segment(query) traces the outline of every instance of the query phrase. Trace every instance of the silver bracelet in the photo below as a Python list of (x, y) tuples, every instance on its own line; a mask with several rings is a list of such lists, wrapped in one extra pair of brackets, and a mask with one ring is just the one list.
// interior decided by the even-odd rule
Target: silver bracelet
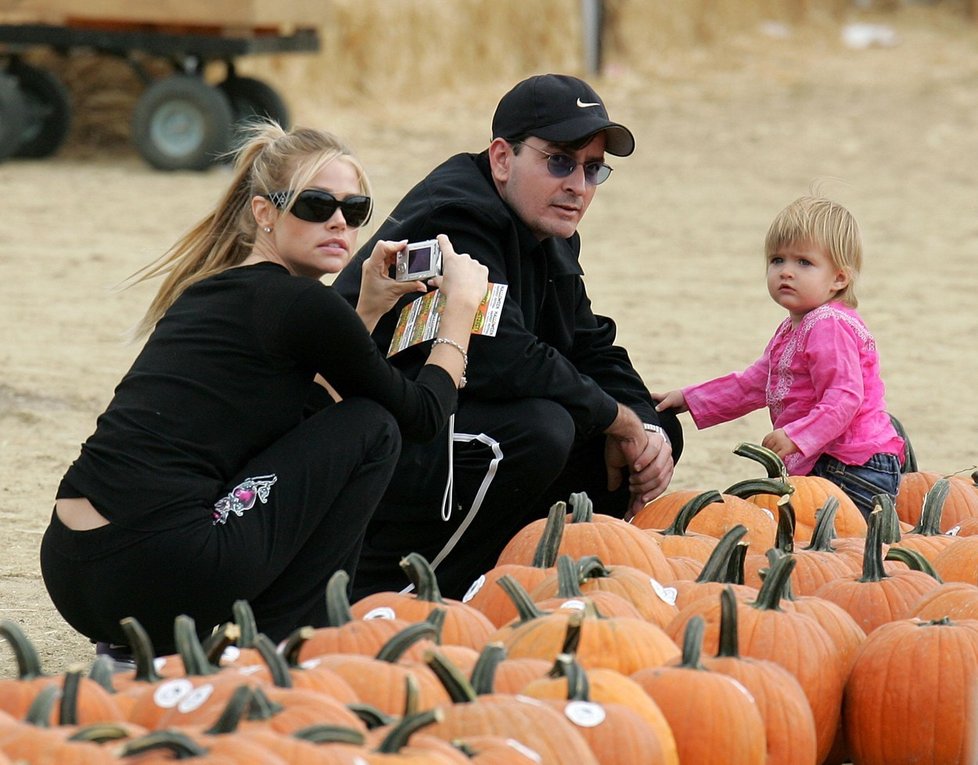
[(643, 429), (648, 432), (655, 433), (661, 436), (665, 444), (671, 448), (671, 442), (665, 430), (660, 426), (643, 422)]
[(461, 344), (448, 338), (436, 337), (432, 343), (432, 347), (439, 344), (443, 344), (448, 345), (454, 348), (462, 355), (463, 363), (463, 367), (458, 386), (459, 389), (464, 388), (467, 383), (466, 372), (468, 361), (467, 353)]

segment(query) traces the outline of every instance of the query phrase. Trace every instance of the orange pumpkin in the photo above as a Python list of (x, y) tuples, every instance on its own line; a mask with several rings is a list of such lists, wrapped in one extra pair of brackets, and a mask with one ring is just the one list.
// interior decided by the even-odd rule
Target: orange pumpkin
[(675, 738), (680, 762), (725, 765), (756, 765), (764, 762), (766, 749), (765, 726), (759, 709), (748, 691), (740, 682), (725, 674), (708, 670), (701, 661), (703, 620), (699, 617), (690, 620), (684, 635), (681, 661), (658, 667), (648, 667), (635, 671), (631, 676), (649, 695), (663, 711)]
[(946, 477), (950, 484), (941, 515), (941, 531), (945, 532), (967, 519), (978, 517), (978, 492), (973, 481), (958, 475), (945, 476), (934, 471), (918, 471), (904, 474), (901, 479), (896, 499), (896, 509), (901, 520), (914, 525), (920, 520), (927, 494), (939, 480)]
[[(795, 514), (795, 538), (800, 541), (809, 540), (814, 531), (817, 510), (822, 507), (828, 497), (835, 497), (839, 503), (836, 520), (836, 532), (843, 537), (865, 537), (867, 530), (866, 520), (853, 501), (841, 488), (829, 480), (816, 476), (789, 476), (782, 460), (775, 452), (757, 444), (741, 443), (735, 448), (734, 453), (757, 462), (764, 468), (769, 478), (787, 481), (791, 489), (790, 495)], [(751, 501), (775, 514), (778, 498), (770, 495), (758, 494), (751, 497)]]
[(413, 584), (413, 592), (378, 592), (366, 596), (351, 606), (352, 616), (362, 619), (377, 618), (382, 615), (392, 616), (413, 623), (426, 618), (433, 610), (440, 608), (445, 610), (445, 621), (441, 633), (441, 643), (467, 646), (478, 650), (496, 627), (485, 615), (473, 607), (459, 600), (442, 598), (435, 572), (425, 558), (417, 553), (409, 553), (399, 563)]
[(767, 753), (766, 765), (792, 765), (816, 762), (817, 737), (814, 718), (807, 697), (795, 677), (780, 665), (772, 661), (740, 655), (736, 597), (729, 586), (721, 595), (721, 610), (718, 651), (715, 657), (704, 657), (701, 662), (706, 669), (727, 675), (739, 681), (750, 693), (758, 707), (765, 725)]
[(975, 683), (978, 676), (978, 621), (945, 619), (928, 622), (915, 619), (901, 619), (884, 625), (868, 636), (854, 663), (845, 688), (844, 715), (845, 733), (854, 761), (866, 765), (888, 765), (913, 762), (948, 763), (975, 762), (978, 752), (975, 734)]

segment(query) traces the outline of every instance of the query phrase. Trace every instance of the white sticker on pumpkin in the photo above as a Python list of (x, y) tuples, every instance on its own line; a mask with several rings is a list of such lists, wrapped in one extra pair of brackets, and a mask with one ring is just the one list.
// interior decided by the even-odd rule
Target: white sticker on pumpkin
[(177, 706), (177, 710), (181, 713), (189, 713), (195, 711), (205, 703), (213, 693), (214, 687), (212, 684), (208, 683), (195, 688), (192, 692), (181, 699)]
[(586, 608), (586, 604), (579, 599), (568, 599), (560, 604), (559, 608), (564, 609), (571, 609), (579, 611), (584, 611)]
[(221, 662), (232, 663), (238, 659), (241, 653), (240, 649), (236, 646), (226, 646), (223, 651), (220, 660)]
[(154, 692), (153, 697), (154, 702), (159, 708), (169, 709), (175, 707), (183, 697), (190, 693), (193, 689), (193, 683), (186, 679), (176, 679), (162, 682)]
[(606, 713), (602, 706), (593, 702), (583, 701), (570, 701), (564, 708), (565, 716), (572, 722), (580, 727), (594, 727), (603, 723), (606, 718)]
[(654, 578), (650, 576), (650, 583), (654, 591), (659, 598), (670, 605), (675, 605), (678, 595), (677, 589), (673, 587), (665, 587)]
[(958, 536), (960, 531), (961, 526), (959, 523), (944, 533), (949, 536)]
[(479, 592), (486, 582), (486, 576), (483, 574), (478, 577), (470, 586), (462, 598), (462, 602), (468, 602)]
[(382, 619), (391, 620), (396, 619), (396, 613), (393, 608), (386, 606), (380, 606), (372, 609), (363, 616), (363, 620), (378, 619)]

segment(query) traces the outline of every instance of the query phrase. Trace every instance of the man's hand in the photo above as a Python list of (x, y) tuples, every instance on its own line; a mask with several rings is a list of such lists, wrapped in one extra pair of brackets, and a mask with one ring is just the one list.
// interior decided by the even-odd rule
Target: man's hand
[(608, 490), (613, 491), (620, 487), (623, 479), (623, 471), (627, 469), (630, 475), (628, 480), (631, 499), (625, 519), (629, 519), (648, 502), (663, 493), (670, 483), (674, 469), (671, 447), (660, 434), (645, 431), (640, 420), (634, 411), (620, 404), (618, 415), (606, 432), (605, 460), (608, 478)]

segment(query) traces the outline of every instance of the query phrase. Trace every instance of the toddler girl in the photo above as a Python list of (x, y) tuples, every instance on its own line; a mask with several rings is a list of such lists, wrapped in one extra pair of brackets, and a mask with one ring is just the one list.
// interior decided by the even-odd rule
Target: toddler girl
[(856, 311), (855, 282), (861, 268), (862, 248), (858, 226), (848, 209), (820, 196), (805, 196), (794, 201), (777, 215), (766, 236), (767, 284), (770, 297), (788, 312), (759, 359), (745, 370), (662, 394), (653, 394), (659, 410), (689, 411), (699, 429), (732, 420), (767, 405), (774, 428), (761, 443), (783, 459), (790, 474), (823, 476), (841, 487), (868, 518), (875, 493), (897, 494), (905, 445), (887, 414), (875, 340)]

